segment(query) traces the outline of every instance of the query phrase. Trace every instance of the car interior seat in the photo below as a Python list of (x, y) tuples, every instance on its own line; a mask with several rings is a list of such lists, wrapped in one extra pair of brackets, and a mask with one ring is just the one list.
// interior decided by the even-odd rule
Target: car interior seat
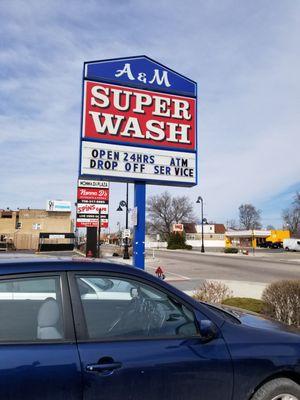
[(60, 311), (57, 302), (54, 298), (47, 298), (43, 303), (40, 308), (38, 313), (37, 322), (37, 338), (42, 340), (61, 339), (62, 336), (57, 327), (58, 323), (60, 319)]

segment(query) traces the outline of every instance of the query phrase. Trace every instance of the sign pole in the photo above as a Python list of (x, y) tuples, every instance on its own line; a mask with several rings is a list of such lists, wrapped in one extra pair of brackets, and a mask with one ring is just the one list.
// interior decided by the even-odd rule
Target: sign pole
[(146, 221), (145, 223), (146, 215), (146, 186), (145, 182), (135, 182), (134, 187), (134, 206), (137, 207), (137, 225), (134, 230), (133, 253), (133, 266), (140, 269), (145, 269), (145, 235)]
[(101, 207), (99, 208), (98, 223), (98, 233), (97, 237), (98, 235), (97, 251), (97, 258), (100, 258), (100, 254), (101, 238)]

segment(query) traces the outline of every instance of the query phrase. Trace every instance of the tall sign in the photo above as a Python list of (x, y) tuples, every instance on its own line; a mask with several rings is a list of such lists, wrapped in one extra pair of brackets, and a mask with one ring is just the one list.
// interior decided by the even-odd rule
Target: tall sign
[(87, 180), (79, 179), (78, 183), (77, 192), (77, 213), (76, 224), (77, 228), (91, 227), (98, 228), (99, 220), (99, 211), (101, 215), (101, 228), (108, 228), (108, 216), (109, 194), (109, 183), (107, 182)]
[(134, 243), (134, 265), (143, 267), (144, 259), (145, 211), (145, 184), (181, 186), (191, 187), (197, 184), (197, 86), (194, 81), (145, 56), (88, 62), (84, 63), (80, 157), (79, 177), (85, 179), (131, 182), (135, 184), (135, 205), (138, 209)]

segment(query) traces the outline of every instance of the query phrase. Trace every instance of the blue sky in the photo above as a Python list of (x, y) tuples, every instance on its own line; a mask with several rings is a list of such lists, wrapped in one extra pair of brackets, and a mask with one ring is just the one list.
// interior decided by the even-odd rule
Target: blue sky
[[(179, 189), (194, 201), (200, 193), (205, 200), (205, 213), (208, 219), (222, 222), (237, 217), (237, 208), (241, 203), (250, 202), (262, 210), (264, 223), (280, 226), (281, 210), (289, 204), (294, 192), (300, 189), (300, 131), (300, 47), (300, 2), (292, 0), (219, 1), (215, 0), (181, 1), (70, 1), (65, 3), (58, 1), (2, 1), (0, 9), (0, 139), (1, 174), (0, 208), (32, 207), (43, 208), (47, 199), (71, 199), (74, 203), (78, 165), (82, 61), (145, 54), (197, 81), (199, 94), (199, 185), (192, 189)], [(114, 211), (125, 186), (115, 183), (112, 187), (111, 216), (113, 229), (120, 217)], [(166, 189), (152, 186), (147, 193), (158, 193)], [(178, 195), (178, 189), (174, 188), (170, 192)]]

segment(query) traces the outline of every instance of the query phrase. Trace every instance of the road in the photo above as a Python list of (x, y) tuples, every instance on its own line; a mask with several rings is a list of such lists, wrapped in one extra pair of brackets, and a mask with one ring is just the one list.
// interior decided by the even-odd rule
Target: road
[(201, 282), (205, 279), (210, 279), (232, 281), (249, 282), (267, 284), (277, 280), (286, 279), (300, 279), (300, 253), (276, 254), (261, 253), (254, 256), (227, 255), (193, 252), (155, 250), (155, 258), (151, 259), (151, 253), (148, 254), (147, 268), (151, 273), (157, 266), (161, 266), (164, 270), (168, 279), (173, 280), (173, 284), (182, 289), (187, 290), (193, 290)]

